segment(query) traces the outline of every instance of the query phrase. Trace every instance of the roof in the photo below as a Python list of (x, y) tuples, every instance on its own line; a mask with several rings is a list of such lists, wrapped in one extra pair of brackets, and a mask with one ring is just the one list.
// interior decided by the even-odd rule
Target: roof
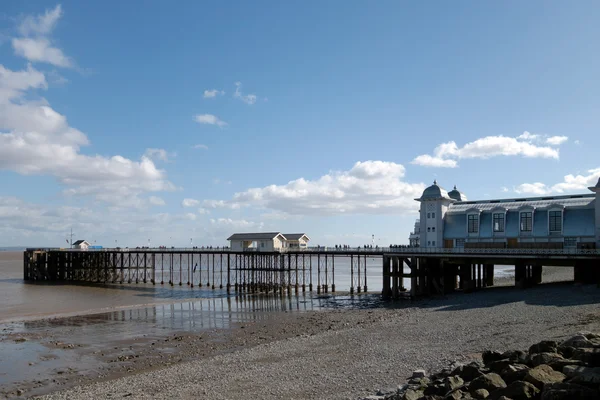
[(447, 213), (461, 213), (471, 209), (477, 209), (483, 211), (490, 211), (496, 208), (510, 210), (516, 210), (523, 207), (527, 207), (540, 208), (549, 207), (554, 205), (568, 207), (584, 207), (589, 206), (595, 199), (595, 194), (560, 196), (548, 197), (541, 197), (513, 199), (475, 201), (464, 201), (451, 204), (448, 209)]
[(450, 199), (446, 190), (437, 185), (437, 181), (435, 179), (433, 184), (434, 185), (432, 185), (425, 189), (421, 197), (417, 200), (422, 201), (420, 200), (437, 199), (443, 198), (446, 199)]
[(459, 201), (467, 201), (467, 198), (465, 194), (457, 190), (456, 185), (455, 185), (453, 190), (448, 193), (448, 196), (453, 199)]
[(79, 245), (83, 243), (85, 243), (83, 242), (90, 244), (87, 241), (83, 240), (78, 240), (72, 244), (75, 245)]
[(596, 192), (600, 190), (600, 179), (599, 177), (597, 184), (595, 186), (587, 188), (590, 190), (594, 192)]
[(273, 239), (279, 235), (283, 236), (285, 240), (286, 237), (279, 232), (264, 232), (262, 233), (236, 233), (230, 236), (227, 240), (269, 240)]
[(298, 240), (304, 236), (305, 236), (307, 240), (311, 240), (310, 239), (306, 234), (302, 233), (296, 233), (292, 234), (283, 234), (284, 237), (288, 240)]

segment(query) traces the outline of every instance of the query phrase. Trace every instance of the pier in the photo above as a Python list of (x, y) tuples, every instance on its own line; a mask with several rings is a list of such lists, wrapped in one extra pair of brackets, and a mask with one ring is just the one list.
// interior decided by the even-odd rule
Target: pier
[[(24, 280), (32, 282), (61, 282), (115, 284), (150, 283), (154, 285), (185, 285), (247, 293), (333, 293), (340, 289), (351, 294), (368, 292), (367, 259), (381, 259), (383, 282), (382, 294), (385, 299), (443, 294), (458, 290), (469, 291), (494, 286), (494, 265), (515, 265), (515, 286), (525, 288), (541, 283), (543, 266), (557, 266), (574, 267), (575, 283), (600, 284), (600, 251), (593, 249), (516, 249), (472, 248), (405, 248), (343, 249), (311, 248), (302, 250), (261, 252), (257, 251), (233, 251), (229, 249), (116, 249), (90, 250), (50, 249), (26, 249), (24, 256)], [(336, 265), (343, 265), (344, 273), (350, 275), (350, 287), (336, 288)], [(403, 286), (404, 279), (410, 279), (410, 291)]]

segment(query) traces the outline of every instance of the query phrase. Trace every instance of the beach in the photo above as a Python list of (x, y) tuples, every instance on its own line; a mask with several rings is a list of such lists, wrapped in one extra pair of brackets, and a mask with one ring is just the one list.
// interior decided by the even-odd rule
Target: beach
[[(499, 286), (470, 294), (458, 293), (434, 298), (409, 301), (383, 302), (376, 293), (359, 296), (272, 297), (196, 299), (148, 306), (128, 306), (109, 312), (3, 324), (0, 346), (15, 350), (1, 355), (15, 354), (14, 365), (26, 379), (13, 379), (9, 385), (0, 385), (6, 397), (44, 396), (48, 399), (79, 399), (117, 397), (144, 398), (279, 399), (356, 399), (402, 382), (417, 368), (431, 369), (443, 367), (453, 360), (470, 360), (487, 347), (501, 350), (526, 347), (537, 340), (553, 338), (560, 339), (578, 330), (598, 331), (600, 327), (600, 290), (594, 285), (579, 286), (569, 282), (551, 283), (525, 290), (508, 286), (510, 278), (497, 279)], [(563, 268), (544, 268), (544, 282), (572, 278), (572, 270)], [(27, 371), (38, 368), (37, 376)]]

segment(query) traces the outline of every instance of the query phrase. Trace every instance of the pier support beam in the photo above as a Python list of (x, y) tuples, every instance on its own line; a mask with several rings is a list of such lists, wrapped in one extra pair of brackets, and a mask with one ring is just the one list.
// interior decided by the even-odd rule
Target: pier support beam
[(484, 268), (485, 286), (488, 287), (494, 286), (494, 265), (492, 264), (484, 264)]

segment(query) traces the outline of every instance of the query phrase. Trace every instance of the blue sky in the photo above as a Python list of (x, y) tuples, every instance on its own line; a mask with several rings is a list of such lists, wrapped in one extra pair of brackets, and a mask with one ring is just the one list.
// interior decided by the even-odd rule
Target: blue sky
[(514, 197), (582, 192), (600, 176), (598, 123), (600, 119), (600, 57), (598, 51), (600, 4), (592, 1), (569, 4), (557, 1), (455, 2), (338, 1), (318, 2), (152, 2), (7, 1), (0, 8), (0, 246), (21, 245), (59, 246), (69, 232), (104, 245), (169, 245), (223, 245), (228, 234), (240, 231), (306, 232), (315, 244), (368, 244), (374, 233), (377, 244), (406, 243), (419, 208), (413, 199), (435, 179), (448, 190), (455, 184), (471, 199)]

